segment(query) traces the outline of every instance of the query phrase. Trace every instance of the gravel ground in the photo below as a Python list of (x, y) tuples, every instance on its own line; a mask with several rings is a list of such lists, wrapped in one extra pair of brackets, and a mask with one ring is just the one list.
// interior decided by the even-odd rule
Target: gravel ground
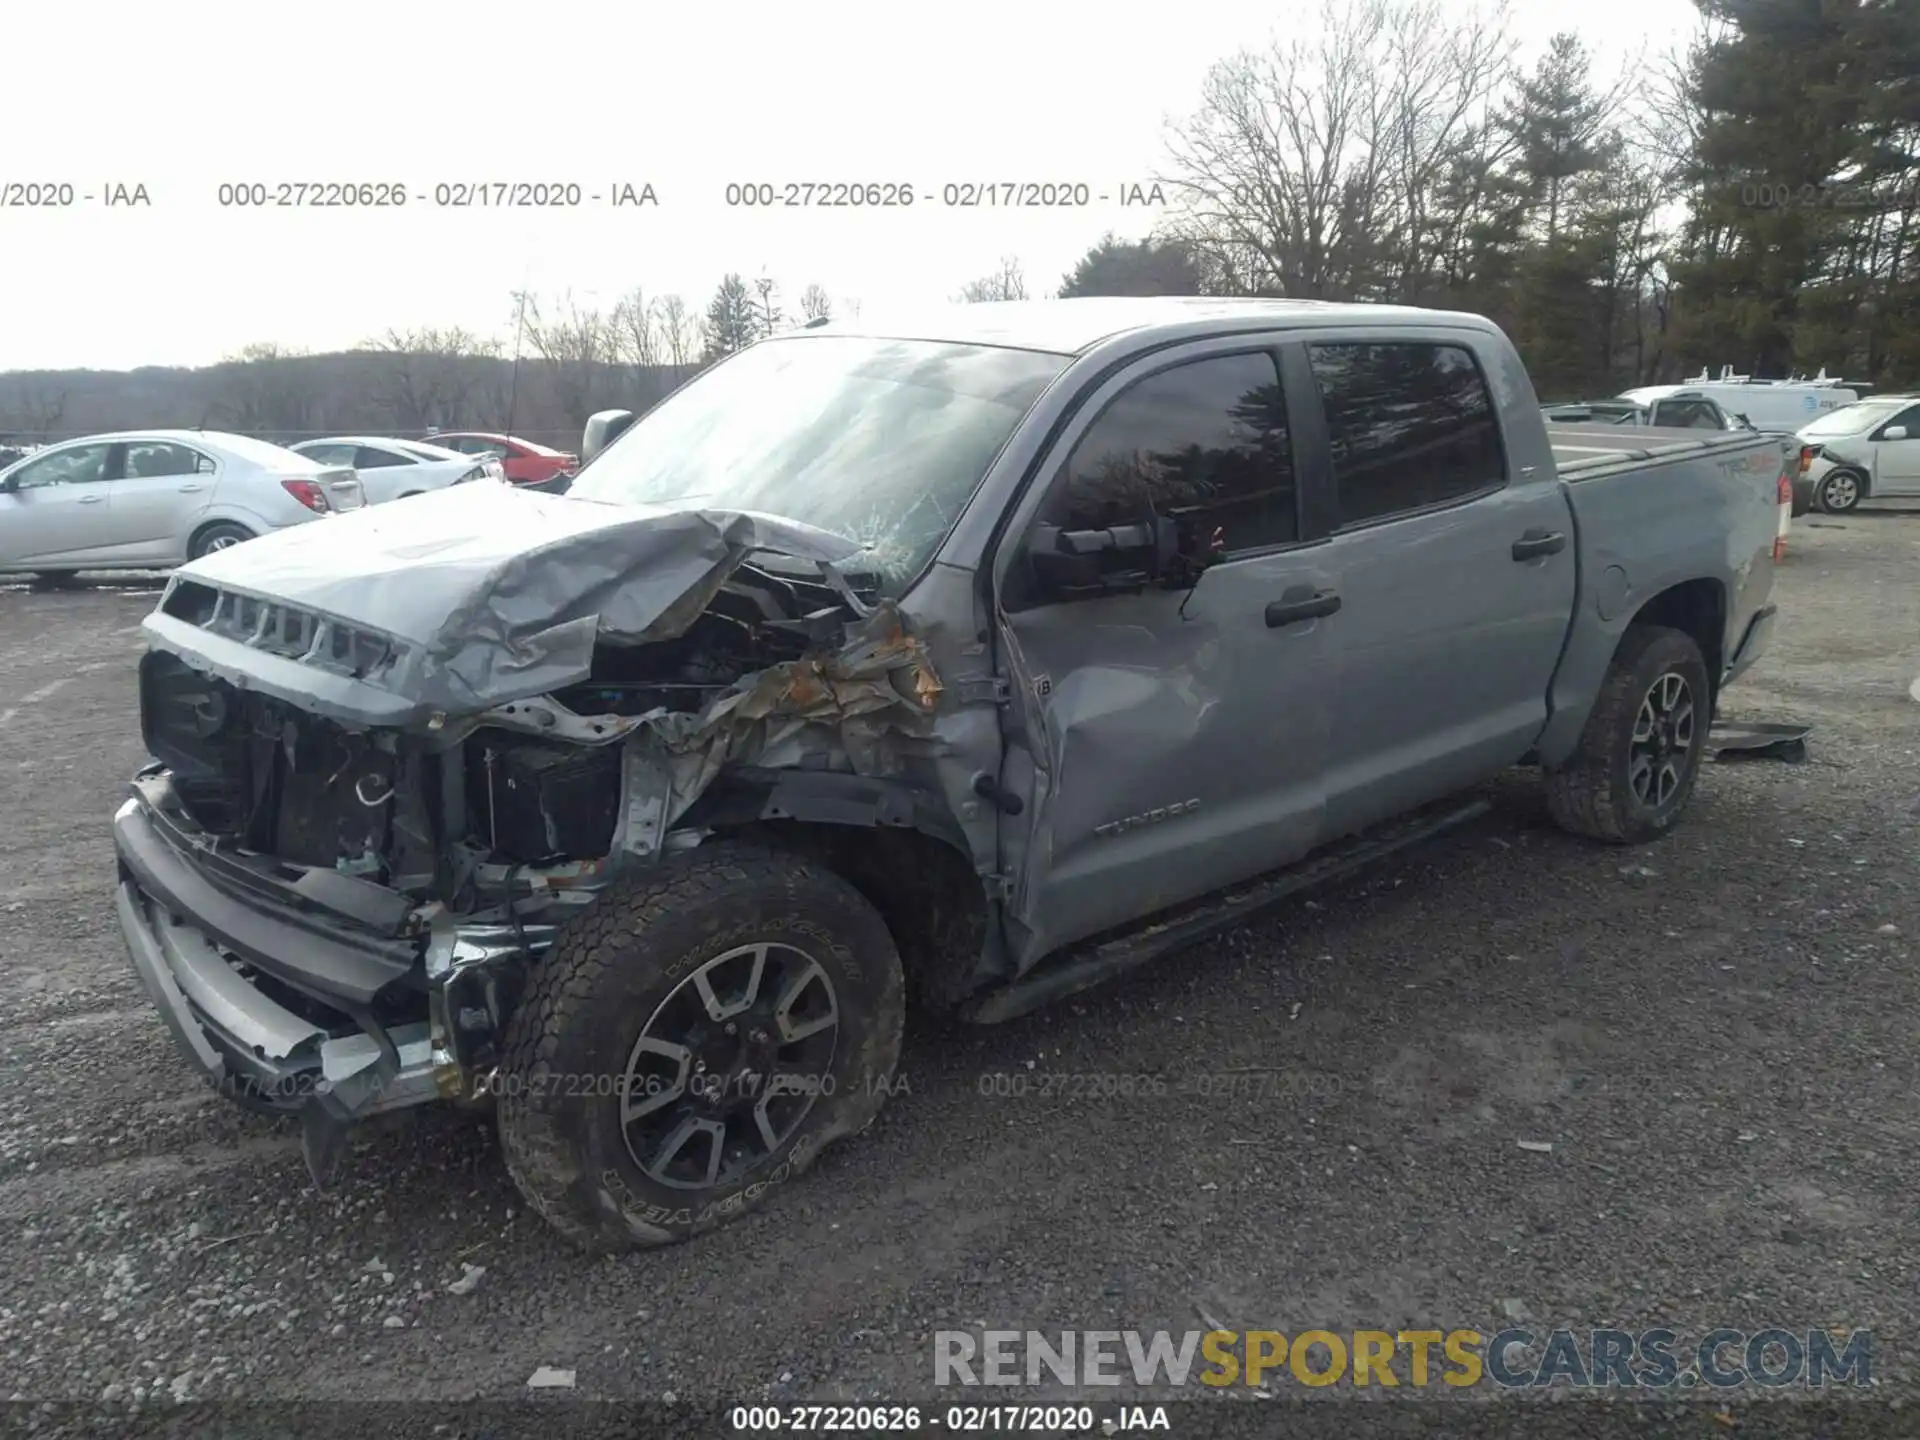
[[(538, 1366), (575, 1371), (575, 1396), (721, 1402), (933, 1395), (930, 1332), (945, 1328), (1275, 1328), (1535, 1325), (1873, 1327), (1880, 1386), (1910, 1389), (1920, 1298), (1920, 1067), (1912, 1040), (1920, 999), (1920, 703), (1920, 512), (1797, 521), (1775, 592), (1783, 615), (1772, 651), (1731, 697), (1730, 714), (1814, 725), (1806, 764), (1754, 760), (1710, 766), (1682, 832), (1642, 852), (1592, 849), (1549, 828), (1533, 784), (1501, 781), (1493, 814), (1462, 833), (1095, 994), (996, 1030), (912, 1029), (901, 1070), (911, 1091), (767, 1210), (671, 1251), (592, 1261), (567, 1249), (518, 1203), (487, 1128), (468, 1117), (419, 1113), (362, 1140), (332, 1189), (311, 1189), (291, 1129), (233, 1109), (199, 1090), (130, 972), (112, 915), (109, 816), (142, 754), (131, 685), (150, 585), (43, 593), (0, 587), (0, 1186), (0, 1395), (23, 1399), (515, 1399)], [(1160, 1074), (1173, 1092), (1137, 1100), (992, 1095), (994, 1075)], [(1270, 1094), (1223, 1103), (1195, 1078), (1249, 1065), (1281, 1067)]]

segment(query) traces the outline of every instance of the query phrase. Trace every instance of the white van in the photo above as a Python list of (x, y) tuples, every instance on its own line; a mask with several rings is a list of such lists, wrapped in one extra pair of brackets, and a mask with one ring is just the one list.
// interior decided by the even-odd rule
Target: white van
[(1649, 407), (1668, 399), (1711, 399), (1732, 415), (1745, 417), (1753, 427), (1764, 432), (1791, 434), (1826, 413), (1857, 401), (1870, 387), (1827, 378), (1824, 370), (1812, 380), (1759, 380), (1733, 374), (1729, 367), (1716, 382), (1704, 374), (1683, 384), (1648, 386), (1624, 392), (1619, 398)]

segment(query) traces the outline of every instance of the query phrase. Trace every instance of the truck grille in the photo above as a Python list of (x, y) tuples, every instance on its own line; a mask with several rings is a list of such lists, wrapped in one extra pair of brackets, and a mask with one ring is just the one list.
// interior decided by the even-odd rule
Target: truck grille
[(351, 626), (300, 607), (228, 591), (196, 581), (176, 580), (160, 603), (162, 613), (222, 637), (337, 674), (363, 680), (391, 666), (403, 651), (396, 641), (373, 630)]

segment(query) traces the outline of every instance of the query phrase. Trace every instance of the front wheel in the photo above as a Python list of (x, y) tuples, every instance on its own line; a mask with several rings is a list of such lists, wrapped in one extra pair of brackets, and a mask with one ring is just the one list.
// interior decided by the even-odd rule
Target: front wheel
[(1828, 513), (1839, 514), (1850, 512), (1856, 508), (1863, 495), (1862, 477), (1855, 472), (1847, 470), (1836, 470), (1823, 477), (1818, 487), (1817, 496), (1820, 508)]
[(1546, 790), (1550, 814), (1561, 827), (1581, 836), (1615, 844), (1643, 843), (1666, 833), (1680, 818), (1692, 794), (1704, 756), (1712, 708), (1707, 668), (1698, 644), (1686, 633), (1662, 626), (1636, 625), (1626, 631), (1599, 692), (1572, 758), (1546, 772)]
[(739, 1215), (808, 1167), (826, 1145), (869, 1124), (892, 1087), (903, 1031), (904, 987), (897, 949), (881, 916), (850, 884), (817, 864), (778, 852), (723, 841), (614, 884), (587, 914), (569, 924), (534, 971), (505, 1035), (505, 1060), (494, 1082), (503, 1152), (512, 1177), (533, 1208), (576, 1244), (595, 1251), (655, 1246), (689, 1238)]

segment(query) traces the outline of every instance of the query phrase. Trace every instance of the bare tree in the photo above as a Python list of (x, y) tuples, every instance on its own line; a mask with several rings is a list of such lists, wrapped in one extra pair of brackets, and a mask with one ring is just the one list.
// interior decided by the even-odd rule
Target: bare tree
[(216, 406), (231, 429), (272, 438), (287, 439), (310, 433), (317, 397), (313, 388), (291, 362), (304, 357), (304, 351), (270, 342), (254, 342), (226, 358), (216, 370), (219, 377), (214, 386)]
[(756, 316), (762, 338), (771, 335), (780, 328), (783, 320), (783, 313), (778, 300), (778, 283), (764, 272), (754, 283)]
[(1178, 209), (1168, 232), (1191, 246), (1216, 286), (1313, 298), (1392, 298), (1419, 284), (1435, 260), (1443, 224), (1430, 210), (1443, 177), (1472, 154), (1489, 128), (1492, 102), (1511, 69), (1513, 51), (1504, 0), (1447, 11), (1440, 0), (1325, 0), (1311, 34), (1222, 60), (1209, 74), (1198, 111), (1170, 133), (1171, 171), (1164, 179), (1175, 190)]
[(1019, 300), (1028, 299), (1028, 294), (1021, 262), (1014, 255), (1003, 256), (995, 270), (965, 285), (958, 298), (965, 303)]
[(382, 392), (373, 398), (390, 413), (395, 428), (456, 428), (479, 421), (495, 399), (500, 344), (458, 326), (445, 328), (427, 327), (405, 331), (393, 329), (364, 346), (387, 357)]
[(831, 319), (832, 303), (826, 291), (817, 283), (808, 285), (802, 294), (800, 302), (803, 315), (807, 321)]
[(8, 407), (6, 424), (0, 427), (0, 440), (14, 435), (37, 443), (45, 443), (56, 437), (67, 411), (69, 391), (63, 386), (56, 388), (36, 382), (21, 387), (16, 393), (14, 403)]
[(661, 338), (658, 325), (658, 301), (647, 296), (641, 287), (636, 287), (615, 304), (611, 319), (620, 358), (639, 369), (650, 369), (661, 363)]
[(612, 318), (593, 307), (582, 307), (569, 291), (543, 307), (536, 296), (521, 297), (526, 340), (544, 364), (561, 411), (572, 427), (580, 427), (599, 406), (606, 390), (611, 366), (619, 362), (619, 335)]
[(664, 359), (675, 368), (677, 381), (697, 359), (701, 343), (698, 317), (691, 314), (683, 298), (677, 294), (668, 294), (658, 301), (658, 323), (661, 348)]

